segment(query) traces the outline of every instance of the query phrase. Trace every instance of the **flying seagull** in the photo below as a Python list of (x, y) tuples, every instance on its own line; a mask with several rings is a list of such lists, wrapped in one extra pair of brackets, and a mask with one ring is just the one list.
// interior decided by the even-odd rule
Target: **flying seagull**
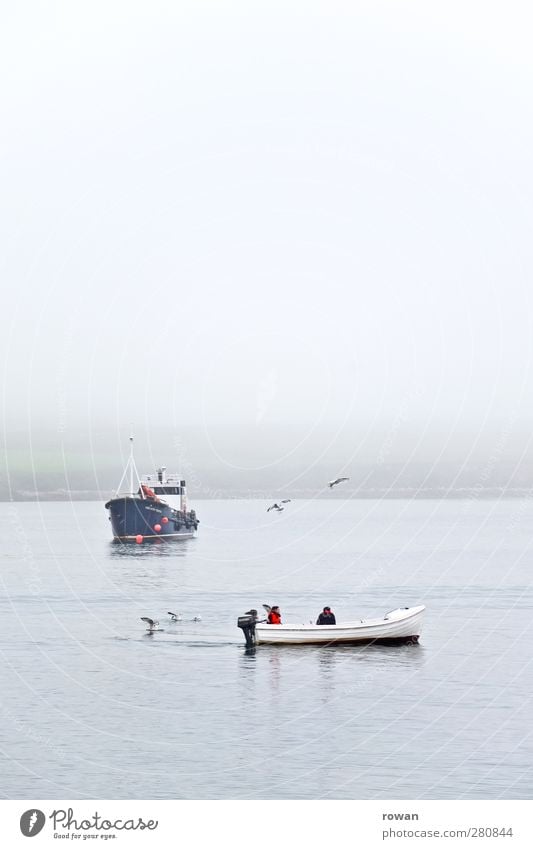
[(147, 623), (148, 627), (147, 629), (149, 633), (152, 633), (153, 631), (158, 630), (159, 622), (152, 619), (148, 617), (141, 617), (141, 621), (143, 621)]
[[(248, 612), (253, 615), (255, 612), (255, 619), (261, 623), (265, 623), (268, 622), (268, 618), (263, 619), (261, 620), (257, 620), (257, 611), (252, 610)], [(263, 603), (262, 606), (266, 612), (267, 616), (268, 617), (268, 615), (272, 609), (270, 605)]]
[(328, 482), (328, 485), (330, 489), (342, 482), (349, 480), (349, 477), (340, 477)]
[(175, 613), (168, 611), (168, 614), (173, 622), (181, 622), (182, 618), (179, 613)]
[(284, 510), (285, 509), (279, 505), (285, 504), (291, 502), (291, 499), (282, 499), (279, 504), (277, 502), (273, 504), (268, 508), (267, 507), (267, 512), (269, 512), (274, 509), (280, 512)]

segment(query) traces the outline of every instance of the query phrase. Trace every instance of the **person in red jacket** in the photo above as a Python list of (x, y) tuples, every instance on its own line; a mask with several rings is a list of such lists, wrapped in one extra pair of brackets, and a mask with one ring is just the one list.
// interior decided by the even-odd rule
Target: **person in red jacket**
[(149, 487), (147, 485), (141, 484), (138, 494), (142, 496), (147, 499), (159, 502), (160, 500), (156, 495), (154, 491)]
[(279, 606), (273, 606), (268, 614), (267, 620), (268, 624), (275, 625), (282, 625), (281, 619), (281, 615)]

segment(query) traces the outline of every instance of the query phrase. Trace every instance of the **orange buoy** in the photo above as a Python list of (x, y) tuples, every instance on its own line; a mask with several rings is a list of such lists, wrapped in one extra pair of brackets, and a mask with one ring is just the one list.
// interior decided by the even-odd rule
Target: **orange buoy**
[(160, 524), (156, 524), (154, 527), (154, 531), (155, 529), (156, 533), (159, 533), (161, 530), (161, 526)]
[(135, 540), (137, 544), (142, 544), (144, 539), (143, 535), (139, 534), (137, 536), (136, 534)]
[(163, 524), (167, 524), (169, 520), (168, 521), (168, 517), (164, 516), (161, 521), (162, 521)]

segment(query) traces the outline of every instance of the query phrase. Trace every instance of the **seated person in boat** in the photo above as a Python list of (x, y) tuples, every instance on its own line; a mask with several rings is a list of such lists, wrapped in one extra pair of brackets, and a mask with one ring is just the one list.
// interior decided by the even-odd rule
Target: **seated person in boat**
[(270, 610), (268, 614), (267, 620), (268, 624), (275, 625), (282, 625), (281, 619), (281, 615), (279, 606), (273, 606)]
[(317, 625), (336, 625), (336, 619), (334, 614), (329, 606), (323, 608), (323, 611), (319, 615), (316, 622)]

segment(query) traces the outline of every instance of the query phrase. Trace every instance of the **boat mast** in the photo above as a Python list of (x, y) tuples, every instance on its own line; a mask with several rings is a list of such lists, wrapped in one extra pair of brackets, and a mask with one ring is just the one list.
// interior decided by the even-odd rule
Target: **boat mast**
[(133, 435), (130, 435), (129, 440), (130, 438), (130, 456), (129, 460), (130, 474), (130, 493), (133, 494), (133, 470), (134, 466), (133, 449)]
[(128, 460), (121, 479), (116, 491), (117, 496), (118, 495), (129, 471), (129, 485), (130, 489), (129, 492), (132, 496), (136, 494), (134, 487), (134, 481), (137, 480), (137, 488), (140, 489), (140, 497), (143, 498), (144, 494), (142, 490), (140, 478), (134, 459), (133, 446), (134, 438), (132, 434), (129, 438), (130, 444), (130, 452)]

